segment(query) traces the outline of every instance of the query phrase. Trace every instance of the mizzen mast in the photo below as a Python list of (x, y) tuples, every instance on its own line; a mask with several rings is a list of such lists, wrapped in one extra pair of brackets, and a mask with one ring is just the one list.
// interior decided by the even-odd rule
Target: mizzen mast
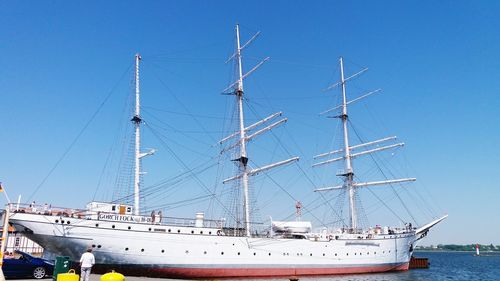
[(315, 159), (321, 158), (341, 153), (343, 153), (342, 156), (313, 164), (313, 167), (319, 166), (339, 161), (344, 160), (344, 171), (336, 175), (344, 178), (344, 182), (341, 186), (326, 187), (317, 189), (314, 191), (325, 191), (339, 189), (348, 189), (349, 198), (350, 230), (354, 233), (358, 232), (358, 223), (356, 203), (356, 192), (357, 188), (406, 182), (417, 180), (414, 178), (408, 178), (388, 180), (359, 183), (354, 181), (354, 173), (352, 165), (352, 159), (361, 156), (397, 147), (403, 146), (405, 143), (398, 143), (375, 148), (359, 152), (352, 153), (352, 150), (375, 145), (388, 141), (397, 139), (394, 137), (389, 137), (352, 146), (349, 145), (348, 120), (348, 116), (347, 105), (357, 101), (380, 91), (379, 89), (369, 92), (351, 101), (347, 101), (346, 90), (346, 82), (368, 70), (366, 68), (346, 78), (344, 76), (344, 70), (343, 59), (341, 56), (339, 60), (340, 66), (340, 81), (328, 87), (327, 91), (340, 85), (342, 94), (342, 104), (331, 109), (325, 111), (320, 114), (324, 114), (340, 108), (342, 109), (341, 114), (334, 117), (341, 118), (343, 127), (343, 149), (336, 150), (320, 154), (313, 157)]
[(135, 128), (135, 138), (134, 161), (134, 214), (139, 216), (140, 212), (140, 182), (141, 168), (140, 161), (141, 163), (141, 158), (148, 155), (151, 155), (156, 151), (152, 150), (146, 153), (140, 153), (140, 125), (142, 121), (140, 114), (140, 90), (139, 69), (139, 65), (141, 60), (141, 56), (137, 53), (135, 56), (135, 106), (134, 115), (131, 120), (134, 124)]
[(267, 165), (261, 168), (251, 169), (248, 166), (249, 159), (247, 155), (246, 147), (246, 143), (258, 135), (268, 131), (281, 124), (286, 122), (288, 118), (284, 118), (269, 125), (255, 132), (247, 134), (252, 130), (265, 123), (277, 117), (281, 116), (281, 112), (276, 113), (257, 122), (245, 128), (244, 116), (243, 99), (244, 93), (243, 80), (265, 63), (270, 58), (267, 57), (246, 73), (243, 75), (242, 56), (242, 50), (257, 38), (260, 33), (259, 31), (248, 41), (242, 47), (240, 41), (240, 34), (239, 25), (236, 25), (236, 51), (225, 63), (235, 59), (237, 64), (238, 78), (235, 82), (229, 85), (223, 92), (232, 90), (231, 95), (235, 95), (237, 99), (239, 128), (237, 132), (230, 135), (218, 142), (221, 144), (238, 136), (238, 140), (228, 148), (233, 148), (239, 145), (239, 158), (233, 160), (238, 162), (239, 170), (239, 174), (233, 177), (223, 180), (224, 183), (239, 179), (241, 187), (243, 188), (243, 202), (244, 214), (245, 236), (251, 237), (250, 199), (249, 192), (249, 176), (255, 175), (261, 172), (299, 160), (298, 156), (272, 164)]

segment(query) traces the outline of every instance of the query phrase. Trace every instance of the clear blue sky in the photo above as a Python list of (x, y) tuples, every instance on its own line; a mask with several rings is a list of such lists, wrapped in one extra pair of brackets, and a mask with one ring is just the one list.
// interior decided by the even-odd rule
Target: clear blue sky
[[(335, 105), (337, 92), (324, 93), (320, 91), (338, 79), (338, 56), (345, 56), (347, 72), (352, 74), (366, 65), (371, 70), (351, 85), (352, 97), (359, 96), (365, 90), (382, 88), (383, 92), (353, 107), (352, 117), (359, 130), (367, 129), (366, 140), (397, 134), (406, 144), (403, 160), (409, 169), (402, 176), (418, 176), (418, 183), (409, 188), (418, 188), (437, 216), (446, 212), (451, 216), (432, 231), (424, 243), (500, 243), (499, 205), (500, 191), (500, 119), (499, 115), (500, 97), (500, 2), (494, 1), (249, 1), (245, 3), (236, 1), (0, 1), (0, 108), (3, 119), (0, 126), (0, 178), (13, 201), (20, 194), (26, 199), (32, 197), (40, 202), (83, 207), (93, 196), (109, 151), (116, 140), (117, 124), (129, 113), (123, 113), (126, 97), (130, 94), (131, 66), (135, 52), (143, 54), (143, 104), (177, 130), (169, 133), (172, 148), (186, 154), (178, 144), (183, 143), (196, 153), (203, 154), (220, 136), (221, 120), (213, 117), (223, 117), (230, 98), (218, 94), (231, 80), (231, 67), (223, 64), (233, 48), (234, 24), (241, 23), (243, 38), (247, 39), (257, 30), (263, 34), (247, 51), (246, 70), (267, 55), (272, 59), (245, 83), (246, 93), (261, 117), (282, 109), (290, 119), (285, 130), (277, 130), (276, 135), (293, 140), (288, 146), (291, 154), (300, 154), (303, 168), (311, 166), (311, 155), (326, 150), (335, 128), (331, 121), (317, 116), (318, 112)], [(147, 174), (145, 186), (182, 170), (159, 143), (145, 141), (145, 147), (158, 147), (156, 157), (144, 161)], [(46, 181), (41, 183), (111, 90), (113, 94), (96, 117)], [(190, 113), (212, 117), (202, 125), (181, 115), (166, 115), (152, 108), (186, 113), (184, 105)], [(314, 188), (304, 183), (291, 184), (291, 192), (300, 197)], [(104, 184), (98, 191), (98, 199), (109, 197), (111, 193)], [(269, 211), (263, 206), (263, 216), (267, 217), (277, 207), (267, 202)], [(321, 176), (307, 168), (312, 178), (322, 183)], [(198, 134), (200, 130), (216, 132), (208, 137)], [(213, 185), (216, 178), (206, 175), (207, 185)], [(255, 143), (254, 150), (266, 146), (264, 141)], [(284, 207), (293, 210), (293, 202), (284, 202)], [(285, 158), (288, 153), (280, 153), (273, 160)], [(185, 157), (188, 163), (195, 163), (196, 157)], [(188, 213), (175, 213), (171, 215), (192, 216)], [(279, 172), (294, 172), (287, 167)], [(375, 130), (376, 125), (384, 130), (380, 133)], [(370, 223), (378, 223), (376, 216)]]

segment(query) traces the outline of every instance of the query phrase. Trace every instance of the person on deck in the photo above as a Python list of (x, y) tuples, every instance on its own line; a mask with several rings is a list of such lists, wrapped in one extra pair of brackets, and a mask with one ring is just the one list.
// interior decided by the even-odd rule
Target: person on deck
[(34, 200), (30, 205), (31, 211), (32, 213), (36, 213), (37, 211), (36, 204)]
[(155, 222), (156, 214), (154, 210), (151, 212), (151, 223), (154, 224)]
[(157, 217), (158, 215), (157, 224), (161, 224), (163, 215), (162, 216), (162, 212), (161, 210), (159, 211), (158, 212)]

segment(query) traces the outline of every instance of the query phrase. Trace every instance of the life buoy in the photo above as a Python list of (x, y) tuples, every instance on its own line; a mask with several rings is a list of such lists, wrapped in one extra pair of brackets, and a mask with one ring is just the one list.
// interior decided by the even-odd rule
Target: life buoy
[(222, 234), (221, 230), (218, 230), (217, 232), (217, 236), (221, 236)]

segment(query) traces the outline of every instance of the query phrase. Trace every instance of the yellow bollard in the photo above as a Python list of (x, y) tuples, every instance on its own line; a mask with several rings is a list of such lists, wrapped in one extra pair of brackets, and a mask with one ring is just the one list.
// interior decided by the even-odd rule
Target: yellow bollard
[(125, 280), (125, 276), (112, 270), (112, 272), (108, 273), (105, 274), (101, 276), (100, 281), (123, 281)]
[(75, 274), (75, 270), (73, 269), (71, 269), (67, 272), (69, 273), (61, 273), (57, 274), (57, 281), (79, 281), (79, 275), (77, 274)]

